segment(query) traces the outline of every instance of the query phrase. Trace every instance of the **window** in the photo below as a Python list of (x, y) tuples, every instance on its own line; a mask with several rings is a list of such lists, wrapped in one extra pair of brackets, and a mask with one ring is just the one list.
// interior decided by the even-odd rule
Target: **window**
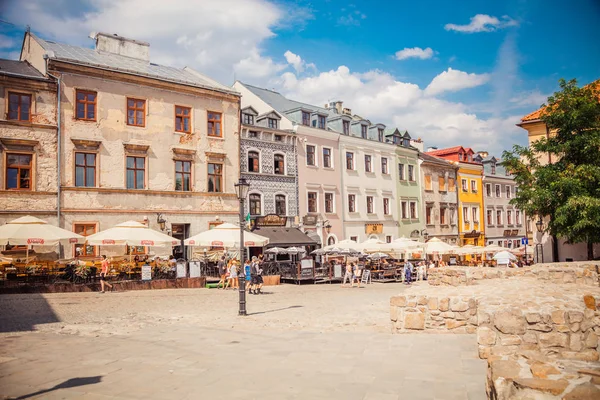
[(427, 225), (431, 225), (433, 224), (433, 220), (432, 216), (433, 212), (433, 206), (431, 205), (426, 205), (426, 223)]
[(413, 181), (415, 181), (414, 170), (414, 166), (412, 165), (408, 165), (408, 180), (412, 182)]
[(261, 195), (256, 193), (253, 193), (249, 195), (249, 199), (250, 215), (261, 215), (262, 206)]
[(283, 141), (283, 137), (284, 136), (275, 134), (274, 137), (274, 141), (281, 142)]
[(326, 168), (331, 168), (331, 149), (329, 148), (325, 148), (324, 146), (323, 151), (323, 167)]
[(378, 139), (380, 142), (384, 142), (384, 130), (382, 128), (378, 128)]
[(302, 125), (309, 126), (310, 126), (310, 113), (308, 112), (302, 111)]
[(358, 236), (350, 236), (350, 240), (351, 240), (358, 243)]
[(496, 166), (497, 165), (493, 164), (491, 166), (491, 174), (494, 175), (496, 174)]
[(450, 224), (452, 225), (456, 225), (456, 211), (455, 209), (451, 209), (449, 210), (449, 214)]
[(456, 191), (456, 183), (455, 178), (451, 177), (449, 177), (448, 180), (448, 189), (451, 193), (452, 192)]
[(361, 125), (361, 137), (365, 139), (367, 138), (367, 125)]
[(440, 175), (438, 178), (439, 190), (441, 192), (445, 192), (446, 190), (446, 181), (444, 176)]
[(285, 173), (284, 160), (284, 156), (280, 154), (275, 154), (274, 157), (274, 172), (275, 174), (284, 175)]
[(372, 157), (369, 155), (365, 155), (365, 172), (372, 172)]
[[(178, 132), (191, 133), (191, 126), (190, 122), (191, 114), (191, 108), (182, 106), (175, 106), (175, 130)], [(244, 114), (245, 116), (249, 114)]]
[(496, 213), (496, 224), (499, 225), (503, 225), (502, 212), (501, 210), (497, 210)]
[(373, 214), (374, 213), (373, 200), (373, 196), (366, 196), (367, 213), (369, 214)]
[(507, 223), (508, 225), (512, 225), (513, 224), (512, 217), (512, 211), (508, 210), (507, 213)]
[(392, 236), (390, 235), (386, 235), (386, 243), (391, 243), (392, 241)]
[(208, 111), (207, 114), (207, 135), (215, 137), (222, 137), (222, 113), (212, 112)]
[(440, 223), (441, 225), (445, 225), (447, 224), (446, 219), (447, 208), (445, 206), (441, 206), (440, 209)]
[(346, 152), (346, 164), (347, 170), (354, 170), (354, 154), (351, 152)]
[(381, 172), (386, 175), (389, 174), (388, 161), (388, 159), (384, 157), (382, 157), (381, 160)]
[(272, 129), (277, 129), (277, 120), (273, 118), (268, 118), (268, 127)]
[(424, 176), (425, 184), (425, 190), (427, 191), (431, 191), (433, 190), (432, 183), (432, 176), (430, 175), (426, 175)]
[(520, 210), (515, 210), (515, 221), (517, 225), (521, 225), (521, 215)]
[(478, 208), (476, 207), (472, 207), (472, 220), (474, 223), (478, 223), (479, 222), (478, 213)]
[(95, 187), (96, 173), (96, 154), (92, 153), (84, 153), (77, 152), (75, 155), (75, 187)]
[(500, 185), (495, 185), (495, 191), (496, 197), (501, 197), (501, 196), (500, 189), (501, 191)]
[(493, 210), (489, 209), (487, 211), (487, 224), (491, 226), (492, 224), (493, 226)]
[(326, 117), (322, 116), (318, 116), (318, 128), (323, 129), (325, 129), (326, 125)]
[(405, 180), (405, 172), (404, 164), (400, 163), (398, 164), (399, 180)]
[(410, 202), (410, 218), (412, 219), (416, 219), (417, 217), (416, 202)]
[(342, 121), (343, 133), (345, 135), (349, 135), (350, 129), (350, 122), (348, 121)]
[(259, 163), (259, 153), (256, 151), (249, 151), (248, 154), (248, 172), (260, 172)]
[(467, 180), (466, 179), (462, 179), (461, 181), (462, 189), (463, 192), (467, 192), (468, 190), (467, 184)]
[(145, 122), (146, 110), (145, 112), (146, 105), (146, 101), (141, 99), (127, 98), (127, 125), (145, 127)]
[(473, 193), (477, 193), (478, 189), (477, 185), (477, 181), (475, 180), (471, 180), (470, 182), (471, 186), (471, 190)]
[(310, 166), (315, 166), (315, 157), (316, 147), (313, 145), (307, 145), (306, 148), (306, 164)]
[(389, 198), (383, 198), (383, 211), (384, 215), (390, 215), (390, 206), (389, 208), (390, 203)]
[(7, 153), (6, 158), (7, 162), (6, 167), (6, 189), (23, 190), (31, 190), (32, 178), (32, 155), (26, 154), (19, 154)]
[(486, 184), (486, 195), (487, 197), (491, 197), (491, 184)]
[(348, 211), (352, 213), (356, 212), (356, 199), (354, 194), (349, 194), (348, 197)]
[(145, 157), (140, 157), (128, 156), (126, 161), (127, 165), (126, 177), (127, 189), (145, 189)]
[(327, 240), (327, 244), (330, 245), (330, 246), (335, 244), (335, 238), (334, 236), (330, 236)]
[(458, 157), (459, 161), (463, 161), (463, 153), (458, 153)]
[(465, 223), (469, 223), (469, 218), (468, 207), (463, 207), (463, 220)]
[(286, 200), (286, 196), (284, 195), (276, 195), (275, 198), (275, 206), (276, 214), (280, 216), (284, 216), (287, 215)]
[(192, 165), (191, 161), (185, 161), (175, 160), (175, 191), (191, 191), (191, 165)]
[(92, 91), (76, 90), (76, 119), (80, 120), (91, 121), (96, 121), (96, 101), (97, 93)]
[(402, 219), (408, 219), (408, 217), (407, 206), (408, 206), (406, 201), (402, 201), (401, 204), (401, 215)]
[(511, 198), (511, 187), (507, 185), (505, 186), (506, 196), (507, 198)]
[(325, 193), (325, 212), (328, 213), (333, 213), (334, 211), (334, 197), (333, 193)]
[(8, 117), (9, 120), (26, 121), (31, 121), (31, 111), (32, 97), (30, 94), (26, 94), (11, 92), (9, 92)]
[(208, 192), (223, 192), (223, 164), (209, 163), (208, 166)]
[(316, 213), (317, 211), (317, 192), (308, 192), (308, 212), (311, 213)]
[(254, 125), (254, 117), (253, 115), (244, 113), (243, 116), (243, 124), (250, 125)]
[(259, 133), (256, 131), (249, 131), (248, 133), (248, 137), (251, 138), (259, 138)]
[[(92, 246), (86, 243), (84, 244), (76, 244), (74, 248), (75, 252), (75, 256), (83, 256), (81, 257), (92, 256), (90, 257), (96, 256), (96, 246)], [(84, 236), (89, 236), (96, 233), (96, 223), (90, 224), (74, 224), (74, 233)]]

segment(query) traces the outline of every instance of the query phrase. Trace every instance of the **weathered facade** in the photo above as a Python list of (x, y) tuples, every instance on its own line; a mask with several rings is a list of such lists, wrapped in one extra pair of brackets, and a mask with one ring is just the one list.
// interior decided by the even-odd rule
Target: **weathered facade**
[(420, 153), (419, 158), (421, 177), (421, 183), (423, 207), (422, 211), (424, 218), (426, 230), (429, 238), (435, 237), (449, 244), (454, 245), (458, 244), (459, 235), (457, 219), (458, 201), (456, 185), (450, 186), (449, 182), (456, 182), (458, 167), (450, 162), (445, 160), (430, 156), (424, 153)]
[(501, 161), (492, 156), (483, 159), (484, 175), (483, 179), (484, 193), (486, 244), (494, 244), (502, 247), (513, 248), (521, 246), (521, 238), (526, 237), (524, 216), (520, 210), (510, 204), (510, 201), (515, 195), (517, 188), (514, 182), (514, 177), (508, 173), (502, 164)]
[(298, 214), (297, 189), (297, 172), (296, 139), (293, 131), (286, 131), (268, 127), (268, 117), (279, 121), (281, 117), (277, 114), (260, 116), (256, 110), (249, 106), (242, 109), (241, 161), (241, 177), (245, 179), (250, 183), (249, 198), (245, 205), (245, 214), (249, 213), (251, 217), (272, 214), (289, 217), (293, 221)]
[(57, 126), (56, 118), (57, 86), (54, 80), (43, 75), (25, 61), (0, 60), (0, 109), (2, 113), (0, 120), (0, 199), (0, 224), (28, 214), (41, 218), (52, 224), (57, 224)]
[[(238, 221), (238, 204), (234, 189), (239, 173), (240, 98), (238, 93), (188, 68), (180, 69), (153, 64), (149, 62), (148, 44), (112, 35), (97, 34), (95, 50), (46, 41), (28, 32), (24, 40), (21, 59), (29, 62), (45, 76), (56, 76), (60, 86), (60, 146), (62, 155), (60, 181), (60, 226), (87, 235), (113, 226), (127, 219), (135, 219), (158, 230), (160, 219), (166, 220), (166, 231), (181, 240), (207, 229), (213, 224), (225, 220)], [(98, 248), (85, 248), (82, 255), (98, 255)], [(180, 246), (174, 254), (186, 257), (187, 251)], [(101, 251), (123, 253), (122, 249), (107, 248)], [(171, 250), (155, 248), (148, 251), (160, 253)]]

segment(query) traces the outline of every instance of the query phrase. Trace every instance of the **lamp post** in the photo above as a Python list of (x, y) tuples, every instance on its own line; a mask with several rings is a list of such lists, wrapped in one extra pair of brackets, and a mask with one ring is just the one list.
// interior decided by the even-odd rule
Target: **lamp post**
[(250, 185), (244, 178), (240, 178), (239, 182), (234, 185), (239, 202), (239, 213), (240, 239), (239, 248), (241, 272), (239, 278), (239, 315), (243, 316), (247, 315), (246, 308), (246, 297), (245, 286), (246, 282), (245, 278), (244, 257), (244, 202), (248, 193)]
[(157, 223), (158, 223), (161, 230), (162, 231), (164, 231), (166, 226), (166, 220), (163, 218), (161, 213), (157, 213)]
[[(538, 216), (538, 220), (535, 225), (538, 232), (538, 233), (542, 234), (544, 230), (544, 223), (542, 219), (542, 215)], [(541, 237), (540, 235), (540, 240), (537, 244), (536, 242), (536, 256), (538, 252), (537, 248), (542, 246), (541, 241)], [(543, 247), (540, 252), (541, 254), (542, 264), (543, 262)]]

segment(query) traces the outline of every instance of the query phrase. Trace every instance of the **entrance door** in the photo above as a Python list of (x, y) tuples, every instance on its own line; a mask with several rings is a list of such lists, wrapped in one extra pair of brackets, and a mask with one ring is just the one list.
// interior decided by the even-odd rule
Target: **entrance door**
[(188, 256), (187, 253), (187, 246), (184, 246), (183, 241), (189, 237), (190, 224), (172, 224), (172, 236), (176, 239), (180, 241), (180, 245), (173, 247), (173, 254), (176, 259), (182, 258), (187, 260)]

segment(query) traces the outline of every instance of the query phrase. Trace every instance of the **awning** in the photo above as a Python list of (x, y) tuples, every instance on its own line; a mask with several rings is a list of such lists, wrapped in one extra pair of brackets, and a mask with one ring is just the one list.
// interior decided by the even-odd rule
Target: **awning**
[(282, 227), (261, 227), (253, 230), (253, 233), (269, 238), (269, 244), (265, 247), (279, 247), (302, 246), (315, 246), (319, 243), (312, 239), (298, 228)]

